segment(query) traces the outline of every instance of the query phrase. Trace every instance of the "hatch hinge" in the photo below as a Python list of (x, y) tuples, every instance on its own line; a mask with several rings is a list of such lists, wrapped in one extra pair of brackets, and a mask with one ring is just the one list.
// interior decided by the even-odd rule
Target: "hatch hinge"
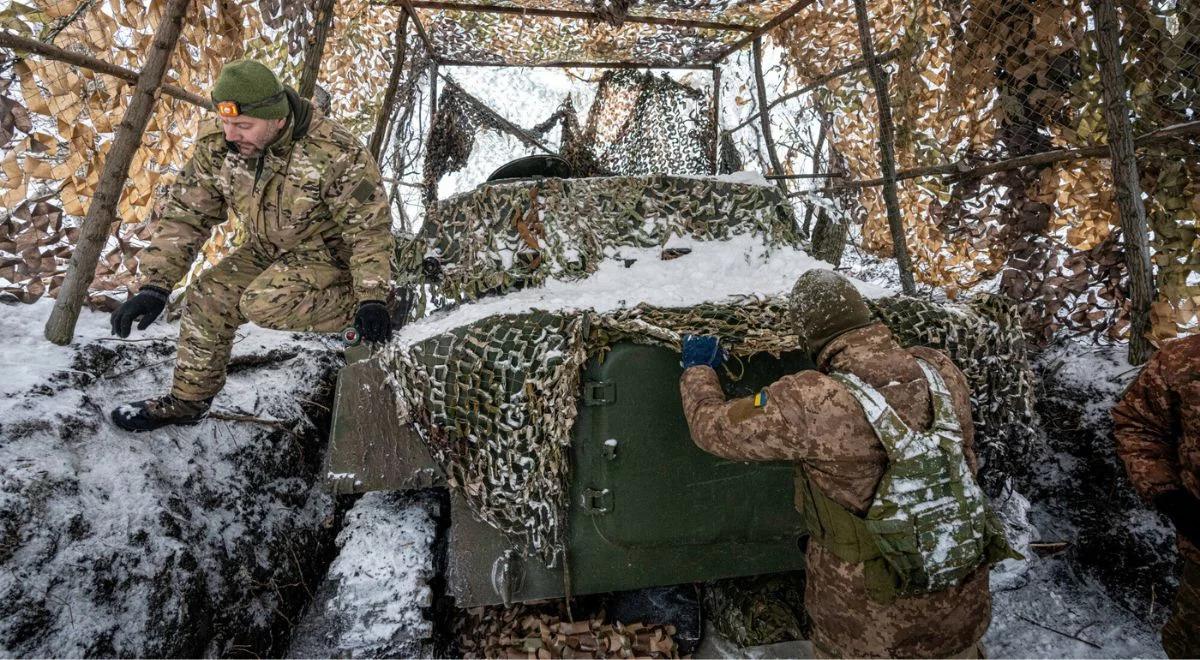
[(584, 511), (588, 515), (597, 516), (606, 514), (611, 512), (612, 508), (612, 493), (608, 488), (601, 489), (585, 488), (581, 494), (581, 505)]
[(616, 401), (616, 390), (615, 383), (608, 381), (589, 381), (584, 384), (583, 391), (583, 402), (585, 406), (601, 406), (614, 404)]

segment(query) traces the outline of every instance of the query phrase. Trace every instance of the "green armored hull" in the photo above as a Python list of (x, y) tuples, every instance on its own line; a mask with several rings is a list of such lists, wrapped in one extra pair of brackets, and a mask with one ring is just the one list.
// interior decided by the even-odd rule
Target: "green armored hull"
[[(782, 294), (801, 269), (815, 265), (800, 250), (776, 188), (695, 179), (626, 177), (486, 186), (443, 203), (406, 256), (411, 269), (431, 255), (441, 260), (442, 280), (422, 283), (425, 302), (468, 302), (520, 288), (529, 299), (549, 279), (581, 285), (605, 263), (655, 262), (685, 263), (688, 271), (714, 268), (697, 255), (660, 250), (676, 239), (756, 245), (740, 259), (783, 259), (770, 294), (714, 294), (705, 302), (680, 306), (638, 304), (646, 284), (631, 278), (627, 304), (587, 309), (586, 295), (562, 309), (508, 308), (510, 296), (490, 314), (478, 314), (488, 300), (418, 320), (383, 350), (347, 365), (339, 380), (326, 475), (335, 492), (446, 487), (451, 501), (447, 577), (450, 593), (461, 607), (627, 589), (801, 569), (805, 531), (794, 507), (790, 465), (729, 463), (698, 450), (690, 439), (679, 399), (679, 336), (685, 333), (718, 335), (733, 357), (721, 375), (727, 396), (746, 396), (784, 375), (810, 366), (799, 354)], [(907, 344), (920, 343), (946, 349), (972, 381), (978, 442), (986, 459), (1016, 445), (1032, 421), (1031, 383), (1017, 316), (1003, 301), (985, 296), (967, 306), (899, 298), (876, 299), (872, 310)]]
[[(678, 353), (664, 348), (620, 342), (602, 358), (588, 361), (581, 380), (578, 414), (571, 432), (563, 552), (548, 563), (480, 518), (457, 487), (452, 489), (447, 578), (451, 593), (460, 607), (629, 589), (802, 569), (804, 527), (792, 504), (792, 471), (790, 465), (732, 463), (697, 450), (690, 439), (680, 404)], [(447, 475), (414, 428), (399, 423), (393, 397), (378, 395), (388, 378), (379, 361), (370, 360), (349, 365), (339, 379), (327, 468), (336, 492), (359, 492), (447, 485)], [(766, 356), (748, 361), (742, 380), (728, 387), (734, 394), (750, 391), (804, 365), (797, 353), (778, 360)]]

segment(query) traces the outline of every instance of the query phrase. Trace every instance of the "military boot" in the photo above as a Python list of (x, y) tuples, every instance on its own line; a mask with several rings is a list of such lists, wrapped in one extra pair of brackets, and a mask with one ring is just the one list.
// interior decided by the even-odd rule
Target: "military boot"
[(179, 399), (170, 394), (159, 397), (125, 404), (113, 409), (111, 415), (113, 422), (122, 429), (135, 432), (151, 431), (167, 425), (189, 425), (197, 423), (206, 415), (212, 402), (213, 398), (197, 401), (188, 401)]

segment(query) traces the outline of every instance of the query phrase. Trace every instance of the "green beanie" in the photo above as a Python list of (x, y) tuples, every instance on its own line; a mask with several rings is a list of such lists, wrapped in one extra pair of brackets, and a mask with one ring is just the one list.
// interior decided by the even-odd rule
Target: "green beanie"
[(264, 105), (241, 110), (242, 115), (264, 119), (281, 119), (288, 116), (289, 106), (286, 97), (283, 93), (284, 88), (274, 73), (261, 63), (253, 60), (240, 60), (225, 65), (219, 75), (212, 92), (212, 98), (215, 104), (225, 101), (236, 101), (240, 106), (253, 105), (273, 97), (278, 99)]

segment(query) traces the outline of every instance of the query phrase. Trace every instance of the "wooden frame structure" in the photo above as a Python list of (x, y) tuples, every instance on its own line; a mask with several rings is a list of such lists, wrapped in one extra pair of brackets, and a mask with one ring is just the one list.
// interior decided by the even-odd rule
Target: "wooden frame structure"
[[(915, 290), (904, 244), (904, 229), (895, 200), (897, 181), (922, 177), (975, 178), (1032, 164), (1108, 156), (1112, 164), (1130, 276), (1134, 335), (1129, 346), (1131, 363), (1142, 363), (1153, 350), (1144, 336), (1149, 324), (1149, 305), (1155, 290), (1134, 150), (1173, 139), (1200, 135), (1200, 121), (1186, 122), (1137, 137), (1132, 134), (1126, 102), (1117, 21), (1111, 0), (1090, 0), (1099, 20), (1092, 28), (1100, 45), (1105, 116), (1108, 130), (1108, 146), (1061, 149), (994, 162), (950, 163), (896, 172), (892, 153), (888, 81), (881, 65), (899, 55), (894, 51), (875, 55), (866, 0), (855, 0), (862, 58), (819, 76), (802, 88), (771, 101), (766, 97), (761, 60), (761, 37), (797, 15), (816, 0), (798, 0), (764, 21), (753, 24), (646, 15), (625, 16), (619, 22), (681, 30), (702, 30), (729, 35), (728, 43), (706, 59), (665, 63), (648, 61), (550, 60), (517, 63), (440, 56), (417, 9), (514, 15), (600, 23), (610, 19), (597, 12), (521, 5), (512, 0), (381, 0), (381, 4), (401, 7), (405, 16), (396, 30), (397, 50), (388, 91), (393, 92), (399, 81), (409, 22), (430, 54), (430, 107), (435, 111), (440, 66), (518, 66), (712, 70), (714, 89), (712, 115), (717, 125), (709, 152), (716, 164), (721, 136), (759, 122), (773, 171), (766, 175), (782, 187), (794, 179), (832, 179), (828, 191), (883, 186), (888, 203), (888, 219), (905, 292)], [(141, 125), (156, 95), (165, 94), (210, 109), (206, 98), (162, 82), (162, 71), (171, 53), (187, 0), (173, 0), (143, 70), (139, 72), (0, 30), (0, 46), (85, 68), (136, 83), (139, 93), (105, 166), (105, 193), (97, 195), (88, 211), (61, 295), (46, 327), (46, 337), (58, 344), (70, 341), (83, 296), (98, 260), (99, 246), (112, 226), (115, 198), (106, 191), (120, 189), (129, 156), (141, 140)], [(815, 155), (812, 174), (783, 173), (770, 132), (770, 110), (786, 101), (812, 91), (837, 78), (865, 68), (871, 75), (880, 109), (880, 160), (884, 176), (870, 180), (843, 180), (843, 174), (819, 172), (820, 153)], [(722, 131), (719, 125), (720, 66), (726, 58), (748, 46), (752, 48), (758, 110), (736, 126)], [(306, 50), (302, 91), (309, 93), (317, 77), (336, 0), (322, 0), (314, 37)], [(392, 108), (389, 93), (380, 111), (371, 139), (371, 151), (377, 155), (388, 139), (385, 134)]]

